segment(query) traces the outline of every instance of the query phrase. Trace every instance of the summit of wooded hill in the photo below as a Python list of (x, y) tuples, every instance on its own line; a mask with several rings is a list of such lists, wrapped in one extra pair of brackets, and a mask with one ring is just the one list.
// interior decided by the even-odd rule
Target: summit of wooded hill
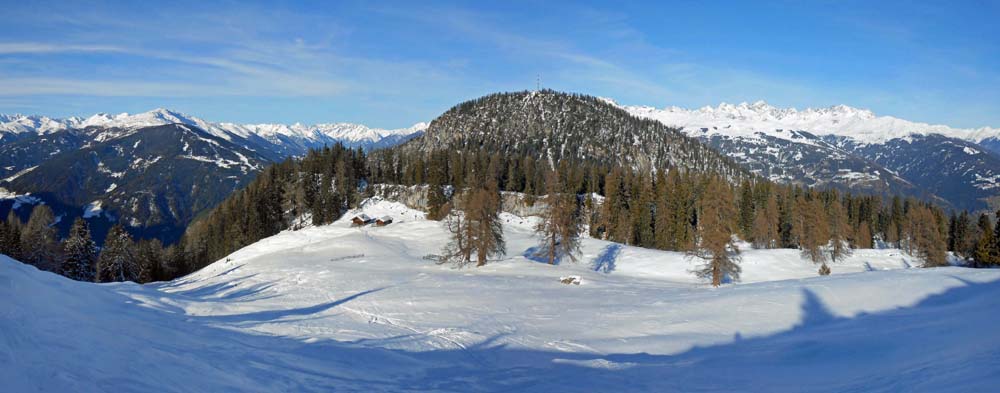
[(676, 168), (701, 172), (713, 172), (734, 180), (744, 179), (750, 174), (737, 164), (697, 140), (659, 122), (634, 116), (611, 102), (597, 97), (546, 90), (491, 94), (458, 104), (432, 121), (424, 134), (400, 146), (399, 151), (417, 150), (427, 152), (443, 150), (484, 151), (510, 156), (528, 156), (547, 159), (550, 163), (560, 161), (585, 162), (650, 171)]

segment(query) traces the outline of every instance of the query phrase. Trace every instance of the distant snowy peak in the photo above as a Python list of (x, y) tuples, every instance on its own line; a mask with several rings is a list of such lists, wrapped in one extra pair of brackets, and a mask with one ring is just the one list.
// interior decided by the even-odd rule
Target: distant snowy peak
[(687, 109), (673, 106), (660, 109), (648, 106), (620, 106), (635, 116), (657, 120), (667, 125), (680, 127), (690, 135), (721, 134), (735, 136), (750, 136), (760, 133), (785, 139), (791, 136), (790, 131), (806, 131), (816, 135), (832, 135), (849, 137), (860, 143), (880, 143), (914, 134), (937, 134), (977, 142), (990, 138), (1000, 137), (1000, 129), (985, 127), (977, 129), (962, 129), (909, 121), (889, 116), (878, 116), (869, 110), (840, 105), (824, 108), (808, 108), (803, 110), (773, 107), (762, 100), (752, 103), (729, 104), (723, 103), (716, 107), (707, 106), (697, 109)]
[(2, 138), (3, 134), (12, 133), (16, 134), (28, 132), (32, 132), (42, 134), (46, 134), (63, 130), (68, 128), (67, 124), (74, 123), (81, 121), (79, 118), (61, 119), (54, 119), (44, 116), (22, 115), (21, 114), (7, 115), (0, 114), (0, 138)]
[(264, 124), (240, 125), (229, 123), (219, 123), (218, 127), (234, 133), (255, 134), (264, 137), (284, 136), (300, 138), (312, 141), (321, 141), (327, 139), (357, 141), (377, 141), (392, 136), (405, 136), (424, 131), (427, 127), (427, 123), (420, 122), (408, 128), (394, 129), (390, 130), (374, 128), (359, 124), (349, 123), (336, 123), (309, 125), (297, 123), (291, 125), (279, 124)]
[[(418, 123), (408, 128), (388, 130), (368, 127), (364, 125), (349, 123), (339, 123), (308, 125), (297, 123), (289, 125), (281, 124), (256, 124), (212, 123), (189, 115), (163, 108), (158, 108), (151, 111), (135, 114), (123, 113), (114, 115), (101, 113), (85, 118), (74, 117), (59, 119), (42, 116), (16, 115), (0, 115), (0, 138), (7, 133), (31, 133), (46, 134), (71, 129), (83, 129), (89, 127), (115, 128), (131, 130), (168, 124), (184, 124), (200, 128), (213, 135), (231, 141), (234, 136), (245, 138), (256, 135), (270, 140), (286, 138), (318, 143), (328, 142), (332, 140), (355, 142), (375, 142), (388, 137), (413, 135), (426, 129), (427, 123)], [(107, 134), (108, 138), (127, 135), (127, 132)]]

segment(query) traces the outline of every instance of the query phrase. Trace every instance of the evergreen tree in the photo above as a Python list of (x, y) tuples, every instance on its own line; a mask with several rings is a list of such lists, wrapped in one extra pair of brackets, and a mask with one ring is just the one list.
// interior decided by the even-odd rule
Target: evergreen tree
[(77, 218), (74, 222), (71, 228), (68, 236), (63, 243), (63, 249), (64, 257), (61, 268), (61, 274), (69, 278), (80, 281), (94, 281), (95, 277), (96, 267), (98, 252), (96, 245), (92, 239), (88, 223), (83, 218)]
[(670, 214), (670, 223), (666, 229), (669, 233), (670, 244), (666, 248), (667, 250), (688, 251), (693, 249), (695, 240), (694, 221), (693, 217), (695, 213), (692, 181), (682, 178), (678, 170), (668, 172), (667, 179), (668, 187), (671, 191), (668, 203)]
[(138, 241), (136, 245), (136, 259), (139, 266), (139, 283), (147, 283), (157, 281), (164, 280), (164, 259), (162, 243), (156, 239)]
[(740, 196), (738, 210), (738, 218), (739, 234), (742, 239), (747, 240), (752, 239), (753, 227), (756, 216), (752, 185), (748, 180), (744, 180), (739, 188), (740, 192)]
[(993, 252), (993, 245), (995, 244), (994, 233), (989, 217), (984, 213), (980, 215), (978, 222), (979, 234), (976, 244), (973, 258), (975, 266), (980, 267), (985, 267), (993, 265), (997, 259)]
[(97, 273), (99, 282), (129, 281), (138, 282), (140, 274), (140, 267), (136, 258), (133, 241), (123, 226), (117, 224), (112, 227), (108, 233), (99, 257)]
[(4, 224), (5, 230), (1, 239), (0, 237), (0, 252), (16, 260), (22, 260), (21, 235), (23, 224), (13, 209), (11, 209)]
[(962, 211), (957, 217), (955, 221), (953, 232), (950, 237), (952, 251), (958, 256), (967, 260), (973, 257), (976, 238), (975, 239), (976, 230), (971, 220), (967, 211)]
[(739, 280), (740, 268), (738, 264), (739, 258), (739, 250), (732, 237), (737, 231), (734, 219), (737, 213), (729, 186), (724, 180), (711, 177), (700, 200), (697, 239), (697, 248), (691, 254), (706, 261), (702, 269), (696, 272), (699, 278), (711, 278), (713, 286), (717, 287), (722, 284), (724, 278), (728, 277), (733, 280)]
[(52, 210), (46, 205), (39, 205), (34, 207), (27, 223), (21, 233), (22, 261), (48, 271), (58, 271), (60, 266), (56, 229), (54, 228), (55, 220)]
[(888, 217), (889, 219), (888, 226), (885, 231), (885, 241), (900, 247), (899, 241), (902, 239), (903, 223), (905, 219), (905, 212), (902, 200), (899, 196), (894, 196), (892, 200), (891, 209)]
[(780, 247), (787, 248), (798, 248), (797, 235), (798, 228), (794, 224), (798, 221), (795, 219), (796, 209), (796, 199), (792, 191), (793, 190), (790, 186), (782, 191), (784, 191), (780, 196), (778, 205), (779, 207), (779, 223)]
[(443, 155), (435, 155), (436, 159), (431, 162), (435, 163), (429, 168), (428, 181), (427, 208), (427, 218), (435, 221), (443, 219), (449, 212), (442, 210), (447, 202), (447, 197), (445, 193), (444, 187), (447, 181), (446, 157)]
[(654, 226), (654, 219), (653, 215), (655, 210), (653, 185), (644, 173), (636, 177), (634, 188), (635, 202), (630, 204), (630, 221), (632, 222), (633, 244), (643, 247), (652, 247), (655, 245)]
[(541, 215), (541, 219), (535, 228), (536, 233), (540, 239), (540, 244), (535, 253), (536, 257), (547, 258), (548, 264), (555, 264), (558, 258), (567, 255), (574, 263), (577, 259), (575, 255), (579, 253), (579, 220), (576, 195), (571, 193), (563, 193), (564, 187), (560, 179), (558, 171), (549, 171), (546, 179), (547, 193), (545, 198), (546, 208)]
[(601, 208), (601, 222), (600, 226), (603, 230), (603, 237), (608, 240), (621, 243), (627, 243), (631, 236), (631, 226), (626, 224), (628, 220), (627, 207), (627, 201), (625, 193), (623, 189), (622, 171), (616, 168), (607, 174), (605, 181), (605, 198)]

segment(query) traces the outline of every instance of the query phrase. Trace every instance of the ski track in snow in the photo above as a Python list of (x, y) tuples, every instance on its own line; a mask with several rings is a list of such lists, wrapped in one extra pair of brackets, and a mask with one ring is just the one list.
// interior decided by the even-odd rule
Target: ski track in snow
[[(581, 260), (552, 266), (522, 257), (536, 243), (531, 220), (505, 216), (508, 256), (481, 268), (457, 269), (422, 259), (439, 250), (448, 237), (439, 223), (422, 220), (422, 214), (395, 203), (372, 201), (362, 208), (370, 217), (393, 216), (397, 222), (385, 227), (350, 228), (351, 212), (334, 224), (283, 232), (242, 249), (196, 273), (170, 282), (145, 285), (79, 283), (0, 257), (0, 298), (11, 299), (0, 311), (0, 379), (10, 391), (513, 391), (946, 391), (984, 391), (1000, 381), (1000, 335), (989, 333), (1000, 317), (1000, 270), (959, 268), (915, 269), (919, 262), (896, 250), (860, 250), (833, 266), (833, 276), (816, 277), (816, 266), (802, 259), (796, 250), (745, 250), (742, 282), (713, 289), (689, 272), (700, 263), (679, 254), (583, 239)], [(583, 285), (563, 285), (559, 277), (580, 276)], [(595, 262), (610, 263), (613, 269), (594, 270)]]

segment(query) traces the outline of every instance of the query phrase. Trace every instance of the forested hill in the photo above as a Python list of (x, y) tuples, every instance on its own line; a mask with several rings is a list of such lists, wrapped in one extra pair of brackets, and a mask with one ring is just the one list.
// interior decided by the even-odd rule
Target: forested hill
[(564, 159), (643, 170), (679, 168), (690, 171), (719, 173), (732, 180), (747, 178), (748, 172), (727, 158), (697, 141), (659, 122), (639, 118), (612, 104), (596, 97), (543, 90), (538, 91), (492, 94), (459, 104), (432, 121), (425, 134), (406, 143), (398, 149), (403, 152), (416, 151), (430, 152), (444, 150), (483, 151), (509, 156), (529, 156), (556, 162)]

